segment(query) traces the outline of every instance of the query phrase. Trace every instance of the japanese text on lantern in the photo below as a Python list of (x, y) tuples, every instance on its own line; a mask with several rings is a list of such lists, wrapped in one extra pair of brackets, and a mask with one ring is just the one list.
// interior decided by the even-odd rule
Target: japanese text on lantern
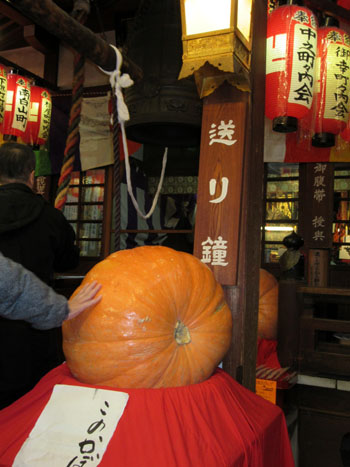
[[(309, 17), (304, 11), (300, 10), (295, 14), (294, 19), (302, 23), (296, 25), (295, 30), (293, 53), (292, 68), (291, 84), (288, 102), (302, 102), (307, 108), (311, 108), (314, 84), (314, 73), (316, 58), (317, 34), (315, 30), (303, 24), (309, 22)], [(312, 14), (310, 20), (313, 24), (314, 18)]]
[(46, 140), (48, 139), (50, 126), (51, 114), (52, 105), (51, 100), (44, 96), (42, 102), (42, 117), (40, 123), (39, 138)]
[[(331, 118), (344, 121), (347, 121), (349, 109), (348, 105), (349, 95), (350, 63), (350, 47), (335, 43), (329, 43), (327, 55), (330, 66), (327, 73), (326, 83), (326, 87), (329, 97), (325, 101), (325, 110), (324, 114), (325, 118)], [(327, 37), (328, 40), (339, 42), (343, 39), (338, 31), (331, 31)]]
[(5, 108), (6, 97), (7, 85), (7, 77), (0, 74), (0, 124), (2, 121), (4, 116)]
[(29, 110), (30, 100), (30, 90), (25, 87), (25, 81), (21, 79), (17, 81), (18, 86), (17, 89), (15, 105), (15, 116), (13, 122), (12, 127), (24, 132), (26, 128)]
[(313, 198), (315, 201), (312, 219), (311, 218), (312, 228), (312, 238), (315, 242), (322, 243), (325, 239), (325, 218), (323, 214), (323, 205), (325, 204), (327, 195), (326, 188), (325, 180), (325, 176), (327, 168), (327, 164), (318, 163), (314, 165), (313, 192)]

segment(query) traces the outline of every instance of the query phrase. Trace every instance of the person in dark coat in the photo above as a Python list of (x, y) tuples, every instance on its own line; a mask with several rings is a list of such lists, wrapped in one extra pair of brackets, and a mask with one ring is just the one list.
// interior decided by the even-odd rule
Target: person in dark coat
[[(19, 263), (47, 284), (52, 285), (54, 272), (64, 272), (77, 266), (79, 262), (79, 250), (75, 244), (75, 232), (62, 213), (47, 202), (44, 198), (33, 191), (34, 183), (35, 157), (33, 150), (27, 145), (9, 142), (0, 146), (0, 251), (7, 257)], [(60, 328), (45, 330), (33, 329), (26, 321), (14, 321), (0, 317), (0, 408), (8, 405), (31, 389), (49, 370), (63, 362), (63, 357)]]

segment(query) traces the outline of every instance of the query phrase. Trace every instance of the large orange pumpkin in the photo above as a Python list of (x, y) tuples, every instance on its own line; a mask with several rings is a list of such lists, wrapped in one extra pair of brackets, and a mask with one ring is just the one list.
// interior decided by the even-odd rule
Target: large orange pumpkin
[(276, 339), (277, 335), (278, 309), (278, 281), (273, 275), (264, 269), (260, 269), (259, 292), (259, 304), (258, 327), (258, 337), (265, 339)]
[(150, 388), (179, 386), (202, 382), (210, 376), (229, 348), (231, 340), (232, 319), (230, 310), (224, 299), (222, 288), (216, 281), (210, 269), (194, 256), (165, 247), (157, 246), (145, 246), (114, 253), (91, 269), (84, 279), (82, 285), (96, 279), (101, 285), (102, 300), (96, 305), (63, 325), (63, 345), (67, 363), (73, 375), (81, 382), (123, 388)]

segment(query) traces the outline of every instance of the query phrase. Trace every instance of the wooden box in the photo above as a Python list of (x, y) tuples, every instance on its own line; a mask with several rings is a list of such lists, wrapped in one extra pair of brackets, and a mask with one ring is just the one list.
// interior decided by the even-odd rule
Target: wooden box
[(298, 442), (299, 460), (298, 467), (341, 467), (349, 464), (343, 464), (342, 460), (342, 456), (349, 456), (350, 453), (345, 454), (341, 449), (344, 436), (350, 431), (350, 392), (335, 389), (319, 388), (308, 386), (298, 385), (298, 404), (299, 408), (298, 427)]

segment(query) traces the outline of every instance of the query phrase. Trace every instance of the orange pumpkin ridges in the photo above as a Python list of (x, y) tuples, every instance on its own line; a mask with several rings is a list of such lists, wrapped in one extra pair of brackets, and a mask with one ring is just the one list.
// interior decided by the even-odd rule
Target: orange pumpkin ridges
[(259, 304), (258, 327), (258, 337), (265, 339), (276, 339), (277, 335), (278, 309), (278, 281), (273, 275), (264, 269), (260, 269), (259, 294)]
[(93, 267), (83, 280), (82, 285), (95, 280), (102, 284), (102, 299), (98, 304), (63, 325), (63, 346), (67, 363), (73, 375), (81, 382), (123, 388), (150, 388), (180, 386), (202, 382), (210, 376), (229, 348), (232, 334), (232, 318), (230, 309), (225, 301), (222, 288), (209, 268), (193, 255), (160, 246), (144, 246), (114, 253)]

